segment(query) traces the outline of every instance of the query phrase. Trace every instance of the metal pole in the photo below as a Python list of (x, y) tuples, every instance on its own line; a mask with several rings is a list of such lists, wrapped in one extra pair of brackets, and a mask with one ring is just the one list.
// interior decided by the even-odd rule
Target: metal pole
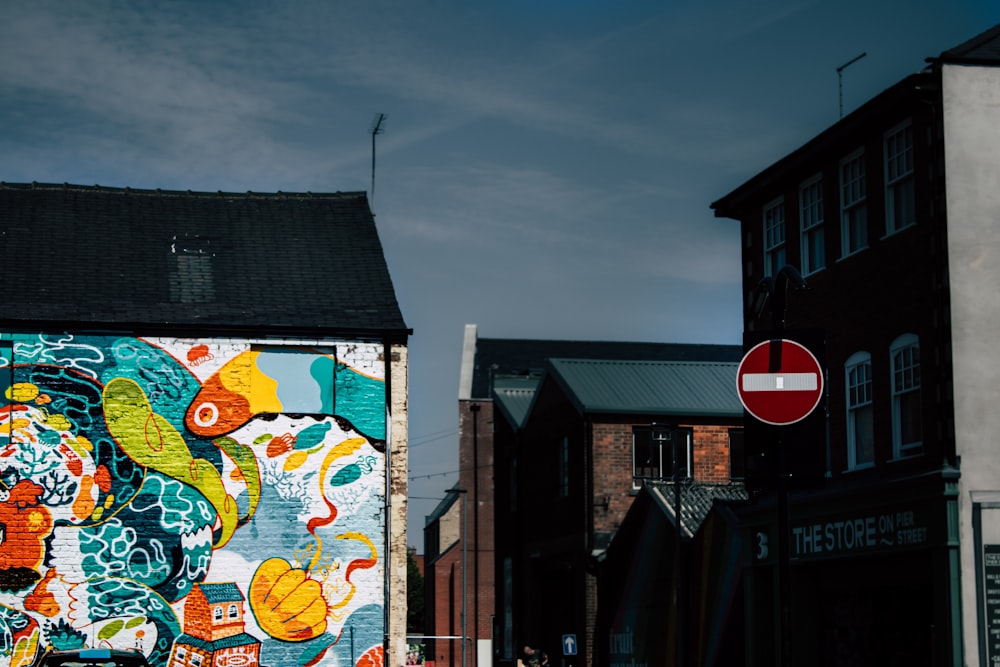
[(462, 593), (463, 595), (461, 611), (462, 635), (463, 635), (462, 644), (461, 663), (462, 667), (466, 667), (467, 661), (466, 655), (467, 651), (466, 644), (468, 636), (467, 627), (467, 544), (468, 540), (467, 527), (468, 516), (467, 507), (467, 492), (463, 492), (463, 516), (462, 539)]
[(777, 439), (779, 476), (778, 483), (779, 582), (781, 641), (781, 667), (790, 667), (791, 663), (790, 606), (790, 572), (789, 535), (790, 531), (789, 506), (789, 495), (787, 477), (787, 465), (783, 440), (780, 431)]
[(683, 605), (684, 599), (681, 592), (683, 577), (681, 560), (682, 556), (682, 549), (681, 544), (683, 533), (682, 528), (681, 479), (679, 467), (681, 458), (678, 452), (682, 433), (679, 429), (671, 429), (670, 434), (672, 443), (673, 459), (674, 498), (676, 526), (675, 563), (676, 578), (675, 582), (676, 610), (676, 663), (677, 667), (685, 666), (684, 643), (684, 629), (683, 616), (685, 611)]
[(462, 632), (461, 643), (461, 667), (466, 667), (466, 643), (468, 635), (467, 630), (467, 494), (467, 490), (462, 488), (452, 488), (451, 491), (457, 493), (462, 494), (463, 501), (462, 506), (462, 527), (461, 531), (462, 549), (462, 585), (461, 620), (460, 618)]

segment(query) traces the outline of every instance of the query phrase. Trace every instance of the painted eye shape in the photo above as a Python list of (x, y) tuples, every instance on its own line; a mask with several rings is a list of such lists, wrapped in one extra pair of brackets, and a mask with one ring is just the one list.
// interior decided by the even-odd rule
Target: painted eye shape
[(219, 411), (215, 404), (211, 402), (206, 402), (199, 405), (193, 413), (193, 419), (196, 425), (203, 427), (209, 427), (213, 425), (218, 421), (219, 415)]

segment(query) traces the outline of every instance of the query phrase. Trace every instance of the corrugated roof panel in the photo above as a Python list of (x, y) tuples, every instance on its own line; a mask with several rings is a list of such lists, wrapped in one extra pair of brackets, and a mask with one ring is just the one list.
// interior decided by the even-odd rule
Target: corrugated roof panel
[(580, 359), (551, 359), (550, 364), (555, 375), (584, 412), (611, 413), (638, 413), (656, 415), (743, 417), (743, 408), (736, 391), (736, 375), (739, 363), (717, 362), (626, 361)]
[(528, 376), (510, 377), (499, 377), (494, 379), (494, 397), (500, 407), (507, 415), (509, 420), (518, 428), (522, 427), (530, 409), (537, 387), (541, 379), (537, 374)]

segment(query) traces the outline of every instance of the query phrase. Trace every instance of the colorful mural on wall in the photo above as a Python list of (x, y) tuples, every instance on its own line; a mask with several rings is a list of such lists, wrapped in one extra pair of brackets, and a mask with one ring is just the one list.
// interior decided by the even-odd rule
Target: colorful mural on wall
[(316, 347), (232, 340), (149, 339), (63, 335), (4, 335), (0, 346), (0, 666), (25, 667), (41, 650), (105, 646), (141, 650), (154, 666), (304, 667), (323, 664), (381, 667), (384, 636), (384, 574), (386, 398), (381, 344), (345, 342)]

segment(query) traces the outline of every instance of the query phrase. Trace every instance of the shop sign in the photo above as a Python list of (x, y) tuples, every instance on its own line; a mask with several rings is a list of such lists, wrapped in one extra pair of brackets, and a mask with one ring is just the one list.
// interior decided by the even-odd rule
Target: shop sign
[[(940, 507), (932, 505), (914, 506), (903, 505), (849, 514), (831, 515), (808, 519), (791, 518), (789, 534), (789, 549), (792, 560), (805, 560), (848, 556), (856, 554), (924, 547), (929, 546), (944, 538)], [(753, 534), (752, 559), (757, 562), (768, 562), (777, 556), (777, 533), (774, 525), (755, 529)], [(1000, 592), (998, 592), (998, 620), (1000, 620)]]
[(984, 571), (987, 642), (988, 659), (986, 664), (991, 665), (1000, 664), (1000, 545), (984, 545), (983, 561)]
[(791, 558), (805, 558), (842, 555), (862, 551), (890, 550), (899, 548), (923, 546), (929, 543), (929, 518), (925, 513), (912, 509), (894, 510), (842, 517), (811, 523), (793, 524), (791, 528)]

